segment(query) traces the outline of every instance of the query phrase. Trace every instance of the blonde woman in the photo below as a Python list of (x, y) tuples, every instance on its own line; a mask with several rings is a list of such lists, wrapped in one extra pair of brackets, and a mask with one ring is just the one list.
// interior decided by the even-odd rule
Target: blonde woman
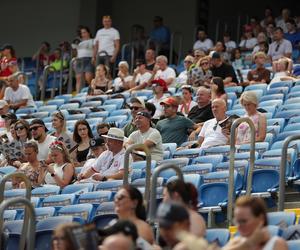
[[(256, 94), (254, 91), (246, 91), (241, 95), (240, 100), (241, 105), (245, 108), (246, 112), (245, 116), (243, 117), (248, 117), (253, 121), (255, 128), (255, 141), (258, 142), (263, 142), (266, 136), (266, 116), (263, 114), (257, 111), (258, 102)], [(243, 123), (241, 124), (240, 124), (237, 130), (236, 140), (236, 144), (243, 144), (250, 143), (250, 137), (251, 137), (249, 125), (247, 123)]]
[(99, 95), (103, 94), (112, 88), (112, 83), (110, 75), (110, 71), (108, 67), (107, 66), (103, 64), (99, 64), (96, 68), (95, 77), (91, 82), (91, 85), (89, 90), (89, 94), (92, 95)]
[(63, 142), (59, 141), (54, 141), (54, 142), (50, 144), (49, 149), (50, 147), (50, 156), (52, 160), (54, 163), (48, 165), (44, 164), (44, 166), (47, 170), (47, 172), (45, 176), (45, 183), (47, 184), (51, 184), (60, 186), (62, 188), (70, 184), (73, 178), (74, 172), (74, 168), (71, 162), (71, 159), (67, 149), (66, 148)]

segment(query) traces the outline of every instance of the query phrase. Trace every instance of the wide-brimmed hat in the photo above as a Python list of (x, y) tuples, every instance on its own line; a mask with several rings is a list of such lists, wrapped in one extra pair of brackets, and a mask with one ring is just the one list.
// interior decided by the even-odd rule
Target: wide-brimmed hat
[(110, 128), (107, 134), (108, 135), (102, 135), (102, 137), (103, 137), (116, 140), (123, 141), (124, 141), (124, 131), (120, 129), (116, 128)]

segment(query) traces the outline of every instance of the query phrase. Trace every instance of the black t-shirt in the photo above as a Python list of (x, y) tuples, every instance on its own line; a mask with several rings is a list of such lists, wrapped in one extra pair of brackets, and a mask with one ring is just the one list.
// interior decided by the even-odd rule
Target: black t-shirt
[(153, 69), (155, 65), (155, 63), (148, 65), (147, 64), (145, 68), (147, 69), (145, 70), (152, 71), (153, 71)]
[(220, 78), (225, 79), (227, 77), (232, 77), (232, 82), (237, 83), (238, 83), (238, 80), (235, 73), (234, 68), (230, 65), (223, 63), (222, 64), (220, 67), (213, 67), (211, 68), (212, 74), (215, 77), (222, 77)]
[(211, 108), (211, 104), (209, 104), (204, 107), (200, 108), (199, 109), (198, 105), (193, 107), (190, 111), (188, 115), (188, 118), (192, 120), (195, 123), (199, 123), (204, 122), (210, 119), (214, 118)]

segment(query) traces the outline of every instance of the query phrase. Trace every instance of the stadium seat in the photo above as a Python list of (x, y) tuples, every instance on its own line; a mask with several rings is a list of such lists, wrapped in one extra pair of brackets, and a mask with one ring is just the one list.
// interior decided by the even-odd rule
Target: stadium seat
[(271, 192), (276, 192), (278, 188), (279, 182), (279, 174), (277, 170), (271, 169), (258, 169), (253, 171), (252, 188), (252, 195), (263, 197), (269, 197)]
[(157, 166), (159, 166), (163, 164), (173, 164), (179, 167), (180, 168), (184, 167), (184, 166), (188, 165), (190, 159), (188, 158), (172, 158), (174, 159), (169, 159), (163, 160), (159, 162), (158, 162)]
[(5, 190), (4, 193), (4, 199), (12, 198), (21, 197), (25, 197), (26, 190), (24, 189), (12, 189), (10, 190)]
[(101, 108), (105, 110), (106, 111), (112, 112), (113, 111), (117, 109), (115, 104), (109, 104), (111, 105), (106, 105), (98, 106), (98, 108)]
[(35, 118), (37, 118), (41, 119), (45, 118), (49, 116), (49, 112), (47, 111), (44, 111), (40, 112), (36, 112), (31, 115)]
[(112, 201), (113, 195), (111, 191), (96, 191), (92, 192), (89, 192), (80, 194), (80, 195), (78, 198), (78, 204), (88, 203), (92, 204), (96, 207), (100, 204), (104, 202)]
[[(267, 142), (256, 142), (255, 145), (255, 151), (259, 153), (261, 155), (266, 151), (269, 149), (269, 143)], [(241, 144), (237, 150), (237, 152), (250, 152), (251, 145), (249, 144), (242, 144), (242, 146)]]
[(196, 174), (203, 175), (207, 173), (212, 172), (213, 165), (210, 163), (204, 163), (202, 164), (193, 164), (182, 167), (181, 170), (183, 174)]
[(92, 221), (96, 226), (97, 229), (101, 229), (106, 227), (112, 220), (117, 220), (118, 218), (119, 217), (115, 214), (100, 214), (102, 215), (97, 215), (93, 217)]
[(59, 107), (60, 110), (75, 110), (79, 108), (79, 104), (77, 103), (66, 103), (60, 106)]
[(37, 110), (36, 108), (30, 107), (22, 107), (16, 110), (16, 115), (21, 114), (32, 114), (36, 112)]
[[(135, 169), (139, 169), (145, 171), (146, 165), (146, 161), (138, 161), (136, 162), (132, 162), (130, 167), (134, 170)], [(151, 169), (154, 169), (155, 168), (157, 163), (156, 162), (155, 160), (151, 160)]]
[[(77, 104), (81, 105), (86, 102), (86, 96), (84, 95), (80, 96), (76, 96), (72, 97), (69, 101), (69, 103), (79, 103)], [(99, 104), (100, 106), (100, 103)]]
[(65, 206), (74, 204), (75, 200), (75, 194), (62, 194), (60, 195), (52, 195), (45, 198), (44, 199), (42, 202), (42, 207), (55, 207), (57, 210), (62, 207)]
[(256, 84), (250, 85), (245, 87), (244, 91), (250, 91), (261, 90), (263, 91), (263, 95), (266, 94), (268, 85), (264, 83), (259, 83), (261, 84)]
[(38, 112), (42, 112), (46, 111), (50, 113), (51, 113), (57, 110), (58, 106), (56, 105), (45, 105), (43, 106), (42, 106), (38, 108)]
[(206, 156), (201, 156), (194, 159), (193, 159), (192, 163), (194, 164), (203, 163), (210, 163), (214, 166), (213, 167), (217, 165), (218, 163), (222, 162), (224, 158), (223, 155), (208, 155)]
[(52, 195), (56, 195), (60, 193), (60, 187), (55, 185), (46, 185), (42, 187), (38, 187), (32, 190), (31, 193), (32, 197), (37, 197), (44, 198)]
[(162, 144), (164, 152), (166, 150), (170, 151), (171, 155), (173, 155), (176, 150), (177, 146), (177, 144), (175, 143), (164, 143)]
[(293, 240), (287, 241), (288, 249), (289, 250), (299, 250), (300, 248), (300, 241), (299, 239), (297, 240)]
[(105, 118), (109, 116), (109, 112), (107, 111), (96, 111), (98, 112), (93, 112), (89, 113), (87, 117), (90, 118), (98, 118), (102, 117), (100, 118)]
[(276, 225), (282, 228), (286, 228), (287, 227), (295, 224), (296, 220), (296, 214), (293, 212), (269, 212), (267, 215), (268, 221), (268, 225)]
[(283, 131), (286, 132), (286, 131), (290, 131), (299, 130), (300, 128), (300, 123), (294, 123), (292, 124), (287, 124), (287, 126), (285, 126)]
[(280, 131), (282, 131), (284, 127), (285, 123), (285, 119), (283, 118), (271, 118), (273, 119), (268, 119), (267, 122), (267, 126), (280, 126)]
[(268, 88), (270, 89), (274, 88), (285, 87), (291, 88), (293, 83), (292, 81), (281, 81), (279, 82), (274, 82), (270, 84), (269, 84)]
[(4, 213), (3, 218), (4, 222), (7, 221), (12, 221), (16, 219), (17, 217), (17, 210), (5, 210)]
[(95, 108), (103, 103), (100, 102), (102, 101), (87, 101), (83, 103), (82, 103), (80, 107), (82, 108), (87, 107), (91, 108)]
[(278, 112), (293, 110), (298, 110), (299, 108), (299, 103), (289, 103), (291, 104), (286, 104), (282, 105), (278, 108)]
[(19, 244), (20, 236), (22, 232), (23, 220), (15, 220), (13, 221), (8, 221), (4, 222), (3, 230), (8, 234), (8, 238), (6, 242), (6, 249), (19, 249)]
[(106, 190), (114, 192), (119, 191), (117, 190), (121, 188), (123, 184), (123, 180), (109, 180), (111, 181), (101, 182), (100, 183), (96, 185), (95, 190), (96, 191)]
[(211, 155), (223, 155), (224, 157), (224, 159), (228, 157), (230, 153), (230, 146), (228, 145), (224, 145), (220, 146), (216, 146), (208, 148), (202, 150), (202, 155), (206, 156)]
[(122, 127), (120, 126), (124, 124), (124, 122), (126, 122), (128, 118), (127, 115), (119, 115), (117, 116), (111, 116), (107, 117), (104, 121), (106, 123), (112, 123), (116, 124), (117, 127)]
[(95, 213), (95, 216), (109, 214), (115, 214), (115, 210), (114, 209), (115, 206), (113, 201), (108, 201), (110, 202), (102, 202), (98, 207)]
[(300, 240), (300, 226), (299, 224), (297, 225), (292, 225), (284, 229), (282, 236), (283, 238), (289, 242), (293, 240)]
[(82, 120), (86, 118), (86, 114), (70, 114), (69, 116), (68, 114), (67, 120), (77, 120), (75, 121), (79, 120)]
[(298, 117), (291, 117), (288, 122), (288, 124), (299, 123), (300, 123), (300, 116), (296, 116)]
[(290, 98), (286, 100), (284, 104), (286, 105), (287, 104), (295, 104), (300, 103), (300, 97), (296, 97), (294, 98)]
[(44, 220), (45, 219), (49, 217), (51, 217), (55, 215), (55, 208), (53, 207), (37, 207), (39, 208), (35, 208), (35, 215), (36, 221)]
[(289, 87), (279, 87), (275, 88), (272, 88), (268, 89), (267, 94), (268, 95), (276, 94), (280, 94), (281, 93), (285, 95), (283, 96), (287, 96), (287, 94), (289, 91)]
[[(86, 222), (90, 222), (93, 209), (93, 205), (91, 204), (85, 203), (83, 204), (69, 205), (61, 207), (58, 212), (57, 211), (58, 216), (70, 215), (74, 217), (78, 217), (82, 219)], [(76, 219), (75, 220), (76, 222)]]
[[(275, 139), (275, 141), (279, 141), (283, 140), (289, 136), (294, 135), (299, 135), (300, 133), (300, 128), (299, 130), (289, 131), (282, 132), (279, 134), (278, 135)], [(300, 113), (299, 114), (300, 116)]]
[(230, 238), (230, 233), (228, 229), (215, 228), (213, 229), (208, 229), (206, 230), (206, 234), (205, 239), (211, 244), (215, 243), (216, 244), (220, 247), (222, 247), (226, 245)]
[(62, 95), (58, 95), (53, 98), (56, 99), (64, 99), (66, 104), (68, 102), (70, 102), (68, 101), (72, 98), (72, 94), (64, 94)]
[(281, 130), (280, 126), (267, 126), (267, 128), (266, 132), (269, 133), (273, 134), (276, 139), (277, 135), (281, 132)]
[(265, 95), (261, 97), (260, 102), (268, 101), (273, 100), (282, 100), (283, 102), (284, 98), (284, 94), (280, 93), (282, 94), (279, 94)]
[[(290, 92), (287, 96), (287, 99), (293, 98), (297, 98), (300, 97), (300, 91), (299, 90), (297, 91), (293, 91), (293, 90), (292, 88)], [(300, 87), (298, 86), (300, 85), (296, 86), (294, 87)]]
[(232, 110), (226, 111), (226, 113), (228, 116), (235, 115), (240, 116), (240, 117), (245, 115), (246, 112), (245, 109), (234, 109), (236, 110)]
[(192, 159), (197, 157), (200, 156), (201, 150), (200, 148), (195, 148), (193, 149), (186, 149), (175, 151), (173, 154), (173, 158), (187, 158)]
[[(244, 181), (245, 182), (246, 182), (248, 170), (248, 161), (244, 160), (235, 160), (234, 163), (234, 169), (240, 174)], [(222, 163), (218, 163), (217, 166), (216, 165), (213, 169), (213, 171), (219, 172), (217, 171), (228, 171), (229, 169), (230, 163), (228, 162), (220, 162)]]
[[(174, 170), (166, 170), (160, 173), (162, 174), (157, 178), (157, 186), (162, 186), (166, 180), (170, 177), (174, 176), (175, 174), (176, 173), (172, 171)], [(140, 179), (136, 179), (130, 184), (133, 185), (133, 186), (138, 188), (141, 187), (145, 187), (146, 183), (146, 178), (138, 178)], [(164, 178), (165, 176), (165, 180)]]
[(74, 194), (78, 196), (83, 193), (90, 192), (92, 192), (94, 187), (94, 184), (92, 183), (81, 183), (79, 184), (71, 184), (66, 186), (62, 189), (61, 194)]
[(116, 99), (111, 99), (105, 100), (104, 105), (116, 105), (116, 109), (119, 109), (117, 110), (121, 109), (124, 103), (124, 99), (122, 98), (114, 98)]
[(264, 101), (259, 103), (259, 106), (262, 107), (272, 106), (277, 107), (283, 104), (283, 100), (270, 100), (268, 101)]
[(118, 109), (120, 110), (115, 110), (110, 113), (110, 116), (116, 116), (123, 115), (127, 115), (127, 117), (130, 117), (131, 115), (131, 110), (129, 109)]
[(49, 100), (47, 102), (47, 105), (57, 105), (58, 107), (64, 104), (65, 103), (65, 99), (61, 98), (63, 99), (57, 99), (59, 98), (55, 99)]
[(1, 176), (6, 175), (12, 173), (14, 173), (17, 169), (13, 166), (8, 166), (4, 167), (0, 167), (0, 175), (3, 175)]
[[(184, 181), (188, 183), (192, 183), (197, 189), (198, 190), (202, 184), (203, 182), (202, 176), (201, 176), (198, 174), (184, 174), (183, 177), (184, 177)], [(178, 176), (174, 176), (170, 177), (167, 181), (167, 183), (175, 180), (178, 179)]]

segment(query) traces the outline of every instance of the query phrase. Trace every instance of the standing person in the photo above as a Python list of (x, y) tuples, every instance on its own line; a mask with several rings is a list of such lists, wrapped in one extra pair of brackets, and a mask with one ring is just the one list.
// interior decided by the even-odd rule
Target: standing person
[(50, 162), (48, 157), (49, 153), (49, 148), (50, 144), (56, 140), (55, 136), (47, 135), (48, 130), (45, 125), (43, 121), (40, 119), (35, 119), (31, 121), (30, 125), (30, 129), (33, 138), (36, 142), (38, 146), (38, 160), (41, 161), (45, 160), (48, 162)]
[(57, 139), (58, 140), (64, 142), (65, 145), (68, 150), (70, 150), (75, 144), (72, 137), (72, 133), (67, 130), (66, 125), (66, 121), (65, 117), (61, 111), (57, 111), (52, 114), (52, 128), (56, 131), (54, 131), (49, 135), (56, 137)]
[(253, 38), (253, 30), (251, 26), (249, 25), (245, 25), (244, 29), (244, 33), (243, 35), (240, 43), (239, 46), (241, 50), (241, 51), (248, 52), (252, 51), (256, 44), (257, 44), (257, 40), (254, 36)]
[(194, 100), (193, 102), (193, 88), (189, 85), (183, 85), (181, 88), (182, 92), (182, 96), (181, 103), (178, 108), (178, 111), (182, 113), (183, 115), (187, 117), (190, 111), (193, 107), (197, 106), (197, 104)]
[(46, 66), (49, 65), (50, 62), (54, 60), (53, 55), (51, 55), (51, 48), (50, 44), (46, 41), (43, 41), (40, 46), (36, 53), (32, 56), (32, 60), (36, 61), (38, 58), (39, 62), (39, 66), (41, 70), (42, 69)]
[(73, 135), (73, 141), (77, 143), (70, 151), (70, 153), (74, 161), (74, 163), (75, 167), (83, 165), (87, 159), (87, 158), (90, 148), (89, 141), (93, 138), (93, 134), (88, 122), (85, 120), (78, 120), (75, 124)]
[[(103, 16), (102, 20), (103, 28), (98, 30), (95, 37), (94, 42), (94, 46), (93, 61), (96, 62), (98, 52), (106, 52), (109, 57), (110, 69), (114, 68), (112, 67), (115, 62), (120, 49), (120, 36), (119, 31), (112, 27), (112, 20), (111, 16), (107, 15)], [(99, 63), (104, 64), (108, 63), (106, 61), (105, 63), (106, 57), (102, 55), (102, 57), (100, 54), (99, 60), (100, 58)]]
[(282, 28), (278, 27), (276, 27), (273, 33), (273, 39), (274, 41), (270, 44), (268, 52), (268, 55), (272, 61), (278, 60), (279, 59), (283, 57), (286, 57), (291, 58), (292, 52), (292, 46), (291, 42), (285, 39), (284, 38), (284, 34)]
[(75, 67), (76, 77), (76, 92), (78, 93), (80, 92), (81, 84), (82, 79), (90, 85), (91, 82), (93, 77), (94, 67), (92, 64), (93, 50), (93, 41), (91, 33), (88, 27), (82, 26), (79, 31), (79, 36), (81, 40), (81, 42), (76, 46), (77, 52), (77, 58)]
[(213, 47), (213, 43), (211, 39), (207, 38), (207, 35), (205, 30), (203, 29), (199, 29), (198, 32), (197, 36), (198, 40), (194, 43), (193, 48), (193, 50), (197, 50), (200, 49), (206, 52), (206, 53)]
[(158, 121), (156, 128), (160, 132), (164, 143), (175, 142), (179, 147), (182, 143), (187, 141), (188, 135), (192, 130), (196, 129), (195, 124), (189, 119), (183, 116), (177, 115), (178, 105), (177, 100), (173, 97), (169, 97), (160, 103), (163, 105), (165, 119)]
[(135, 119), (135, 123), (138, 129), (138, 130), (133, 132), (129, 137), (127, 143), (128, 145), (137, 144), (142, 144), (146, 145), (149, 149), (151, 154), (151, 159), (156, 160), (154, 161), (159, 161), (163, 160), (163, 156), (162, 139), (160, 134), (158, 130), (154, 128), (151, 127), (151, 114), (145, 111), (141, 111), (143, 112), (138, 112)]
[(88, 93), (91, 95), (99, 95), (104, 94), (109, 90), (112, 88), (112, 82), (109, 69), (106, 65), (102, 64), (99, 64), (96, 68), (95, 77), (91, 82), (91, 84)]
[(152, 83), (152, 87), (154, 95), (154, 96), (152, 99), (148, 100), (148, 102), (154, 104), (156, 109), (154, 114), (152, 119), (159, 120), (163, 113), (163, 109), (160, 103), (167, 97), (164, 93), (168, 91), (168, 88), (166, 82), (161, 79), (157, 79), (159, 80), (153, 80)]

